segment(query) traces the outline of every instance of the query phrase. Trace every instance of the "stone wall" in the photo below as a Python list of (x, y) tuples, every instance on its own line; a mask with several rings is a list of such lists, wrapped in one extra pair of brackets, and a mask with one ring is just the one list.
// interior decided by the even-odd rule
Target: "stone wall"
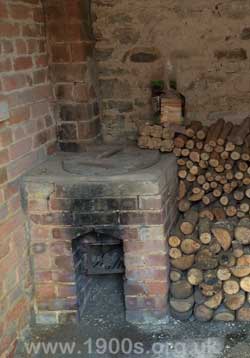
[(21, 175), (33, 166), (45, 159), (48, 154), (52, 154), (55, 149), (55, 125), (51, 110), (50, 101), (52, 97), (52, 89), (48, 80), (48, 59), (46, 45), (43, 9), (40, 0), (24, 1), (5, 0), (0, 2), (0, 104), (0, 278), (0, 356), (4, 358), (8, 351), (11, 358), (19, 333), (29, 324), (30, 316), (31, 286), (28, 247), (28, 241), (25, 235), (25, 221), (20, 202), (19, 182)]
[(95, 62), (93, 58), (94, 41), (91, 29), (91, 24), (89, 6), (89, 0), (45, 0), (45, 5), (47, 25), (47, 31), (50, 59), (50, 77), (52, 81), (55, 96), (58, 125), (58, 138), (61, 149), (67, 151), (81, 151), (88, 143), (97, 141), (100, 132), (99, 108), (97, 100), (97, 88), (95, 68)]
[(106, 140), (125, 138), (121, 134), (125, 132), (127, 137), (133, 137), (138, 121), (150, 119), (150, 83), (152, 79), (175, 77), (180, 91), (185, 95), (187, 102), (187, 117), (204, 121), (212, 120), (219, 115), (235, 121), (249, 113), (250, 85), (248, 78), (249, 67), (250, 33), (249, 21), (250, 17), (250, 3), (246, 0), (216, 1), (198, 0), (188, 1), (168, 0), (164, 1), (158, 0), (153, 1), (147, 0), (93, 0), (93, 10), (94, 30), (97, 41), (96, 51), (101, 89), (104, 132)]

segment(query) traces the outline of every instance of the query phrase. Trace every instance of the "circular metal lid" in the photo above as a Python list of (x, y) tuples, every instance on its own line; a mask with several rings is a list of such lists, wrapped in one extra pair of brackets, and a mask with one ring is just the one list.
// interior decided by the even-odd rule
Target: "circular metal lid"
[(101, 145), (92, 148), (91, 150), (83, 153), (73, 154), (62, 161), (62, 165), (64, 170), (70, 173), (83, 176), (110, 176), (128, 174), (143, 169), (149, 168), (158, 162), (160, 158), (160, 154), (158, 151), (142, 150), (136, 147), (108, 146)]

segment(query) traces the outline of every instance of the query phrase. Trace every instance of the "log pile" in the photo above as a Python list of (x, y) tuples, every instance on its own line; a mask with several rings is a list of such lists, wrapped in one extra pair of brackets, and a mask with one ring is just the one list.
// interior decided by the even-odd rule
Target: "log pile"
[(177, 133), (181, 134), (181, 132), (185, 134), (185, 130), (183, 127), (175, 125), (174, 124), (165, 126), (163, 125), (159, 125), (145, 124), (139, 128), (138, 146), (143, 149), (156, 149), (162, 152), (172, 152), (174, 148), (174, 138)]
[(171, 266), (170, 275), (170, 311), (175, 318), (181, 320), (188, 320), (193, 314), (197, 320), (204, 321), (215, 320), (232, 321), (236, 320), (243, 321), (250, 321), (250, 217), (240, 219), (236, 217), (223, 219), (215, 220), (213, 210), (200, 210), (195, 206), (179, 217), (179, 221), (168, 239)]
[[(179, 182), (179, 196), (178, 200), (179, 218), (177, 223), (168, 240), (171, 264), (170, 277), (170, 309), (173, 316), (178, 319), (185, 320), (194, 315), (197, 320), (204, 321), (215, 320), (219, 321), (250, 320), (250, 168), (250, 118), (246, 118), (241, 125), (234, 125), (221, 119), (209, 127), (204, 127), (199, 121), (192, 122), (182, 133), (168, 130), (170, 134), (168, 138), (168, 151), (174, 152), (177, 158)], [(157, 128), (159, 137), (155, 137), (156, 126), (148, 126), (144, 131), (141, 129), (138, 143), (140, 147), (164, 150), (162, 145), (164, 128)], [(162, 142), (155, 147), (152, 138), (157, 138)]]
[(233, 217), (237, 216), (239, 219), (249, 215), (250, 205), (250, 117), (244, 120), (241, 125), (234, 125), (221, 119), (216, 122), (209, 127), (202, 126), (200, 122), (194, 121), (187, 127), (151, 125), (147, 124), (140, 128), (140, 135), (138, 141), (138, 146), (146, 149), (159, 149), (163, 152), (174, 152), (177, 158), (179, 182), (179, 210), (183, 213), (189, 210), (193, 205), (198, 203), (200, 207), (205, 208), (209, 210), (213, 208), (215, 218)]

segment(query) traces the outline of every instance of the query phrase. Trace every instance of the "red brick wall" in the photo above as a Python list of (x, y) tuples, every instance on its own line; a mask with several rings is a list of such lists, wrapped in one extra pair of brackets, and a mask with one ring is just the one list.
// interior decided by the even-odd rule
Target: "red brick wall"
[(89, 4), (89, 0), (45, 0), (45, 4), (50, 61), (50, 77), (52, 81), (55, 96), (57, 103), (57, 112), (59, 143), (62, 150), (69, 151), (79, 151), (84, 150), (86, 144), (97, 140), (100, 132), (99, 109), (97, 98), (97, 88), (95, 70), (95, 62), (93, 57), (94, 47), (94, 42), (91, 30)]
[(28, 241), (25, 235), (25, 222), (20, 204), (19, 184), (20, 176), (55, 150), (55, 124), (51, 110), (50, 101), (52, 97), (52, 89), (48, 79), (48, 58), (46, 44), (43, 7), (40, 0), (0, 0), (0, 93), (0, 112), (9, 105), (9, 119), (0, 122), (0, 278), (0, 356), (4, 357), (4, 351), (10, 351), (14, 348), (16, 339), (21, 331), (27, 326), (29, 319), (31, 288), (30, 271), (28, 253)]
[[(31, 257), (33, 263), (35, 280), (34, 287), (34, 302), (35, 322), (39, 324), (61, 324), (76, 319), (76, 311), (84, 308), (83, 301), (87, 302), (91, 281), (85, 277), (82, 263), (82, 285), (81, 290), (76, 286), (74, 266), (71, 243), (74, 239), (83, 237), (87, 233), (93, 231), (93, 226), (97, 232), (116, 237), (123, 241), (126, 274), (124, 279), (126, 316), (129, 321), (150, 322), (166, 317), (167, 309), (168, 279), (169, 260), (167, 258), (166, 236), (176, 219), (177, 176), (172, 165), (172, 178), (165, 176), (165, 183), (159, 179), (159, 187), (158, 194), (150, 194), (141, 181), (133, 183), (133, 188), (126, 181), (108, 181), (103, 185), (99, 183), (86, 183), (74, 181), (74, 185), (67, 181), (62, 181), (60, 174), (53, 184), (45, 179), (42, 183), (32, 182), (31, 176), (27, 180), (24, 187), (24, 195), (28, 214), (30, 221), (31, 243), (32, 250)], [(153, 185), (157, 188), (158, 183), (152, 180)]]

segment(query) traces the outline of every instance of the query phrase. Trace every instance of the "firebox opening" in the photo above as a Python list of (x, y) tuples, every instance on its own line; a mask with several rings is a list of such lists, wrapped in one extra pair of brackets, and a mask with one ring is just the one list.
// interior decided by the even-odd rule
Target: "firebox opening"
[(72, 245), (73, 255), (74, 259), (78, 310), (79, 320), (83, 319), (86, 314), (99, 318), (109, 315), (114, 319), (118, 314), (119, 318), (124, 317), (125, 308), (124, 307), (124, 294), (123, 285), (124, 263), (123, 246), (121, 240), (102, 233), (91, 232), (72, 241)]

